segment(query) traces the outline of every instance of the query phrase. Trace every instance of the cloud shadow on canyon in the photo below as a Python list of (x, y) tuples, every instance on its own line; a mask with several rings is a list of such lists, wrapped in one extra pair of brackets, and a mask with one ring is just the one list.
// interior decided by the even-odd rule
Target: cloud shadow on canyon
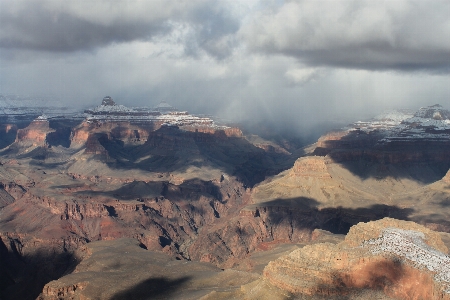
[(176, 172), (187, 173), (191, 167), (219, 169), (228, 174), (235, 176), (246, 185), (251, 187), (264, 180), (266, 176), (276, 174), (292, 166), (296, 158), (290, 155), (274, 152), (267, 152), (251, 143), (244, 138), (228, 136), (222, 131), (210, 133), (183, 131), (177, 128), (167, 128), (163, 127), (151, 133), (145, 144), (138, 146), (126, 146), (122, 141), (109, 139), (105, 136), (99, 136), (98, 141), (105, 149), (109, 159), (108, 166), (117, 169), (140, 169), (153, 172)]
[(281, 226), (291, 226), (292, 230), (301, 231), (305, 229), (309, 230), (320, 229), (328, 231), (335, 234), (347, 234), (351, 226), (355, 225), (360, 222), (366, 222), (378, 220), (387, 217), (403, 220), (409, 220), (409, 216), (414, 212), (414, 208), (401, 208), (397, 206), (393, 206), (380, 204), (374, 204), (366, 207), (356, 208), (332, 207), (318, 209), (320, 203), (313, 198), (299, 197), (299, 198), (279, 199), (252, 205), (256, 210), (256, 216), (267, 215), (267, 222), (276, 227)]
[(379, 143), (378, 141), (385, 136), (378, 132), (366, 133), (355, 129), (339, 139), (320, 142), (320, 146), (316, 148), (313, 154), (320, 156), (327, 156), (332, 160), (348, 170), (353, 174), (364, 180), (371, 178), (379, 180), (387, 178), (400, 179), (405, 178), (410, 179), (423, 184), (429, 184), (439, 180), (446, 174), (450, 167), (450, 157), (446, 154), (449, 144), (444, 142), (423, 141), (399, 142)]
[[(92, 196), (100, 195), (121, 200), (138, 200), (143, 201), (163, 197), (175, 202), (184, 201), (198, 201), (203, 196), (217, 200), (225, 204), (225, 201), (219, 187), (214, 182), (201, 180), (202, 179), (195, 178), (184, 181), (178, 185), (170, 183), (166, 181), (152, 181), (148, 182), (140, 181), (135, 181), (125, 184), (121, 187), (115, 190), (109, 191), (80, 191), (74, 192), (75, 195)], [(55, 186), (52, 188), (65, 188), (65, 186)]]

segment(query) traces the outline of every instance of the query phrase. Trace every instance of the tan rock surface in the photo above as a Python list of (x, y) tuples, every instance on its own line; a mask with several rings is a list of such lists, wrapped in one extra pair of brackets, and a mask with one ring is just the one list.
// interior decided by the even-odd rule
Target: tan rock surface
[(446, 292), (450, 285), (449, 271), (450, 263), (450, 258), (442, 252), (447, 252), (447, 248), (442, 241), (439, 234), (415, 223), (387, 218), (381, 220), (367, 223), (361, 223), (352, 227), (344, 242), (337, 244), (324, 243), (306, 246), (276, 260), (268, 264), (264, 271), (264, 278), (272, 284), (293, 294), (318, 295), (336, 297), (344, 295), (349, 295), (358, 290), (367, 290), (383, 291), (387, 296), (399, 299), (450, 299), (450, 295)]
[(48, 133), (55, 131), (49, 127), (49, 122), (46, 120), (35, 120), (27, 127), (23, 129), (18, 129), (17, 132), (16, 142), (18, 142), (24, 145), (31, 146), (45, 146)]
[(242, 284), (252, 282), (258, 278), (258, 274), (232, 270), (224, 271), (210, 264), (176, 260), (164, 254), (146, 250), (139, 247), (139, 242), (132, 239), (119, 239), (114, 241), (102, 241), (88, 244), (83, 251), (87, 256), (76, 268), (73, 273), (51, 282), (46, 285), (38, 299), (44, 300), (57, 299), (182, 299), (198, 299), (212, 291), (223, 292), (229, 292), (240, 288)]

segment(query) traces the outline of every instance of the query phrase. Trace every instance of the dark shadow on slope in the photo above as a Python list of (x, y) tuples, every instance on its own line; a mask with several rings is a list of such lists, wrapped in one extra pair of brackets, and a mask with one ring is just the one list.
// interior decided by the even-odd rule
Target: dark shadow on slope
[(71, 143), (70, 139), (71, 131), (72, 131), (70, 127), (66, 127), (62, 128), (59, 128), (55, 131), (47, 134), (46, 140), (49, 146), (61, 146), (65, 148), (69, 148)]
[(189, 281), (190, 277), (182, 277), (178, 279), (170, 279), (162, 277), (155, 278), (149, 278), (143, 281), (131, 288), (124, 291), (119, 292), (110, 298), (112, 300), (124, 300), (133, 299), (137, 300), (154, 299), (170, 299), (173, 294), (182, 289), (184, 284)]
[(409, 216), (415, 211), (411, 208), (402, 208), (395, 206), (376, 204), (367, 207), (357, 208), (332, 207), (319, 209), (317, 207), (319, 203), (314, 199), (303, 197), (290, 199), (279, 199), (259, 204), (252, 205), (259, 215), (267, 214), (267, 226), (292, 228), (290, 230), (300, 230), (307, 229), (309, 230), (320, 229), (329, 231), (335, 234), (347, 234), (351, 226), (355, 225), (360, 222), (366, 222), (378, 220), (387, 217), (403, 220), (409, 220)]
[(328, 155), (334, 162), (338, 163), (350, 171), (355, 175), (363, 179), (373, 178), (380, 179), (390, 177), (395, 179), (408, 178), (426, 184), (434, 182), (441, 179), (450, 168), (450, 141), (409, 140), (397, 141), (386, 143), (377, 142), (384, 137), (382, 133), (377, 131), (366, 133), (362, 131), (355, 130), (350, 132), (336, 140), (329, 140), (321, 142), (321, 147), (317, 147), (314, 152), (314, 155), (324, 156)]
[(108, 163), (110, 167), (120, 169), (141, 169), (154, 172), (186, 172), (192, 165), (199, 168), (206, 167), (220, 169), (227, 173), (235, 176), (248, 186), (252, 186), (261, 181), (267, 176), (276, 174), (290, 167), (296, 158), (286, 154), (266, 152), (250, 143), (246, 139), (239, 137), (226, 136), (224, 132), (219, 131), (213, 134), (208, 133), (184, 131), (177, 128), (165, 126), (151, 133), (145, 145), (137, 146), (125, 146), (120, 140), (110, 140), (106, 135), (99, 137), (98, 141), (107, 152), (109, 157), (116, 161), (112, 163)]
[(175, 202), (182, 201), (190, 202), (199, 200), (202, 196), (222, 201), (222, 195), (219, 187), (211, 181), (205, 181), (200, 179), (194, 178), (177, 185), (164, 181), (149, 182), (139, 181), (135, 181), (125, 184), (118, 189), (111, 191), (104, 192), (102, 191), (81, 191), (74, 193), (80, 195), (88, 195), (93, 196), (98, 195), (109, 196), (121, 200), (142, 200), (158, 198), (162, 196)]
[(49, 146), (61, 146), (65, 148), (69, 148), (71, 143), (70, 136), (71, 138), (72, 129), (79, 125), (81, 122), (81, 120), (77, 120), (61, 118), (62, 119), (53, 119), (49, 120), (49, 127), (56, 131), (47, 134), (46, 140)]
[(15, 198), (5, 190), (5, 186), (4, 184), (0, 182), (0, 210), (15, 201)]
[[(72, 253), (63, 249), (50, 249), (37, 251), (33, 254), (21, 255), (21, 242), (13, 239), (7, 240), (0, 239), (0, 299), (6, 300), (13, 299), (36, 299), (43, 289), (44, 285), (65, 275), (71, 273), (79, 262)], [(7, 243), (9, 247), (4, 244)]]
[(2, 149), (12, 144), (15, 140), (17, 132), (17, 126), (8, 124), (1, 124), (0, 127), (0, 149)]
[(439, 205), (444, 208), (446, 208), (450, 207), (450, 197), (448, 197), (448, 194), (441, 193), (441, 195), (444, 195), (442, 196), (447, 198), (439, 202)]
[(46, 147), (36, 147), (36, 148), (30, 151), (23, 154), (17, 156), (18, 159), (33, 158), (31, 159), (42, 161), (46, 159), (48, 155), (48, 148)]

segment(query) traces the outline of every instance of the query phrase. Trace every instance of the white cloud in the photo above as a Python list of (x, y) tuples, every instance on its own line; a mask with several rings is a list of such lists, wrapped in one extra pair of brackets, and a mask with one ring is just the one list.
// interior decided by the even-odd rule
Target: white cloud
[(315, 68), (303, 67), (305, 68), (301, 68), (289, 69), (285, 74), (285, 76), (289, 82), (290, 83), (296, 85), (303, 85), (311, 81), (314, 81), (318, 79), (322, 76), (324, 75), (324, 70), (320, 68)]

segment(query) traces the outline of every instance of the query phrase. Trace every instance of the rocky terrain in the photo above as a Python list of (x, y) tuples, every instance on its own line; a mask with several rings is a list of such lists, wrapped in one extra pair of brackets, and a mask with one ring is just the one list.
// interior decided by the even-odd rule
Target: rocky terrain
[[(349, 290), (356, 299), (371, 295), (373, 299), (401, 298), (405, 290), (387, 295), (379, 285), (345, 283), (345, 288), (333, 290), (329, 274), (314, 275), (306, 286), (315, 286), (320, 278), (328, 285), (323, 290), (278, 284), (277, 258), (299, 248), (350, 254), (348, 236), (344, 245), (336, 246), (354, 225), (387, 217), (415, 222), (433, 230), (450, 233), (448, 204), (450, 200), (448, 191), (450, 162), (449, 114), (440, 105), (421, 109), (416, 113), (389, 113), (367, 122), (357, 122), (343, 129), (322, 136), (316, 144), (301, 149), (281, 143), (243, 134), (238, 127), (217, 126), (212, 119), (175, 111), (169, 104), (160, 104), (157, 110), (125, 108), (106, 96), (101, 105), (73, 117), (40, 117), (26, 125), (6, 124), (1, 126), (3, 148), (0, 152), (0, 295), (6, 299), (70, 299), (108, 299), (181, 297), (183, 291), (189, 291), (190, 299), (246, 298), (264, 299), (263, 294), (270, 290), (273, 297), (344, 297)], [(420, 276), (433, 287), (428, 295), (442, 294), (440, 282), (408, 263), (409, 278)], [(389, 267), (392, 261), (370, 258), (371, 263)], [(418, 226), (408, 221), (396, 229), (412, 230)], [(380, 248), (385, 240), (377, 240), (371, 249)], [(351, 264), (343, 272), (352, 278)], [(383, 228), (377, 231), (371, 239), (379, 238)], [(327, 241), (332, 244), (303, 247)], [(430, 246), (445, 252), (441, 244)], [(121, 257), (119, 253), (131, 253), (130, 258)], [(388, 229), (386, 236), (399, 233)], [(364, 255), (379, 255), (367, 250)], [(340, 270), (340, 264), (328, 268)], [(152, 291), (147, 297), (142, 290)], [(162, 289), (151, 290), (160, 285)]]
[[(84, 120), (39, 117), (24, 128), (17, 129), (15, 139), (1, 151), (0, 245), (2, 253), (2, 295), (7, 298), (36, 298), (45, 283), (73, 270), (78, 261), (74, 253), (88, 243), (99, 240), (112, 240), (123, 237), (136, 239), (149, 251), (158, 251), (179, 259), (210, 261), (219, 266), (232, 265), (234, 260), (247, 256), (256, 244), (250, 250), (243, 248), (239, 240), (228, 244), (225, 249), (219, 247), (211, 258), (204, 254), (204, 246), (194, 243), (199, 237), (214, 235), (214, 224), (224, 222), (239, 214), (239, 209), (249, 201), (250, 188), (266, 176), (279, 172), (279, 161), (287, 162), (292, 159), (289, 154), (265, 151), (246, 140), (239, 129), (191, 122), (180, 124), (159, 124), (153, 120), (135, 122), (126, 116), (102, 114), (102, 119), (89, 116)], [(172, 113), (163, 116), (166, 120), (185, 121), (188, 115)]]
[(276, 260), (269, 263), (264, 270), (264, 278), (274, 285), (288, 291), (293, 294), (320, 295), (329, 297), (352, 294), (356, 290), (381, 291), (388, 296), (397, 299), (450, 299), (449, 257), (447, 255), (448, 250), (437, 233), (415, 223), (386, 218), (375, 222), (361, 223), (351, 228), (344, 241), (338, 244), (325, 243), (306, 246)]
[(212, 292), (227, 292), (239, 289), (241, 285), (258, 279), (258, 274), (235, 270), (222, 270), (210, 264), (177, 260), (165, 254), (152, 252), (141, 248), (135, 239), (121, 239), (113, 241), (91, 242), (78, 251), (84, 256), (82, 261), (71, 274), (49, 283), (44, 288), (38, 299), (144, 299), (148, 298), (157, 299), (179, 298), (190, 299), (198, 299)]

